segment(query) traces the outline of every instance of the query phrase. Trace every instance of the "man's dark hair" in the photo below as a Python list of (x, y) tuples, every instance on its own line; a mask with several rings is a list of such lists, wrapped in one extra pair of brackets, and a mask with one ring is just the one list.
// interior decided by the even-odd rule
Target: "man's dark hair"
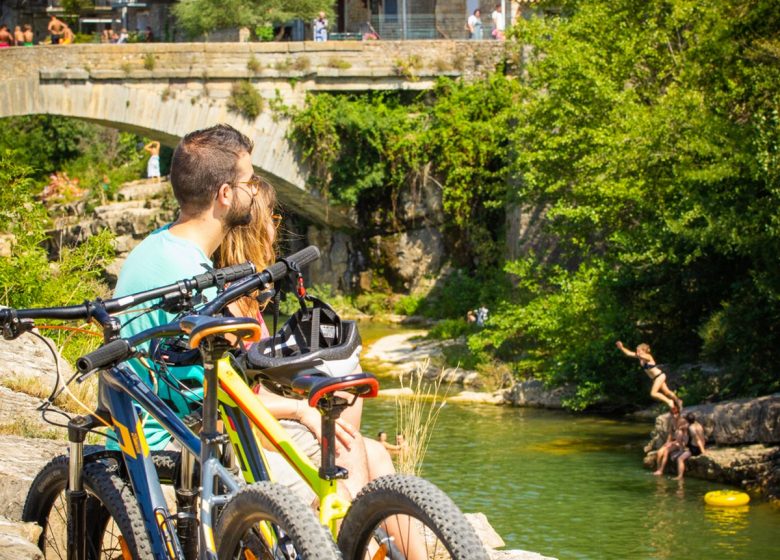
[(172, 159), (170, 176), (175, 196), (183, 212), (196, 215), (209, 208), (220, 186), (225, 183), (233, 184), (237, 178), (237, 162), (243, 152), (251, 153), (254, 145), (249, 138), (229, 125), (221, 124), (209, 128), (195, 131), (186, 135), (177, 146)]
[(384, 434), (386, 435), (386, 432), (382, 431), (379, 431), (381, 432), (378, 432), (378, 436), (376, 437), (381, 437), (383, 433)]
[(690, 412), (685, 415), (685, 419), (690, 423), (692, 424), (692, 423), (696, 422), (696, 417), (694, 413)]

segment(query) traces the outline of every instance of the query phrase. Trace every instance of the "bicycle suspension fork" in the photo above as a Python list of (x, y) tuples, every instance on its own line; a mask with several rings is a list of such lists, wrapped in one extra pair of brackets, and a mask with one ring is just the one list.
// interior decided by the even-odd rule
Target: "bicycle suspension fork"
[(68, 422), (69, 457), (68, 474), (68, 483), (66, 491), (67, 515), (67, 560), (86, 560), (87, 500), (87, 494), (83, 483), (84, 443), (87, 435), (91, 429), (103, 425), (93, 416), (77, 416)]

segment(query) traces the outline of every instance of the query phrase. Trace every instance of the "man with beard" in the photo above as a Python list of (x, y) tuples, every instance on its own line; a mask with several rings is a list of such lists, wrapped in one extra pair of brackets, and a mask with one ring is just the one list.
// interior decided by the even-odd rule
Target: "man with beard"
[[(193, 132), (185, 136), (176, 149), (172, 160), (170, 176), (174, 194), (181, 209), (177, 220), (153, 232), (130, 252), (121, 270), (114, 295), (118, 297), (166, 285), (205, 272), (212, 264), (211, 257), (232, 228), (250, 223), (252, 219), (252, 206), (256, 201), (259, 188), (273, 188), (266, 184), (253, 181), (254, 174), (251, 159), (252, 141), (229, 125), (218, 125), (210, 128)], [(159, 309), (140, 315), (129, 321), (124, 317), (123, 337), (131, 336), (149, 328), (169, 322), (175, 317)], [(165, 383), (160, 383), (157, 392), (182, 416), (190, 413), (188, 400), (199, 401), (200, 391), (177, 393), (170, 391)], [(165, 449), (171, 436), (150, 416), (143, 427), (149, 446), (153, 450)], [(192, 388), (201, 387), (203, 373), (201, 365), (170, 367), (172, 374), (186, 386)], [(136, 359), (129, 362), (141, 378), (149, 382), (149, 371)], [(203, 292), (206, 299), (213, 299), (216, 293), (213, 289)]]

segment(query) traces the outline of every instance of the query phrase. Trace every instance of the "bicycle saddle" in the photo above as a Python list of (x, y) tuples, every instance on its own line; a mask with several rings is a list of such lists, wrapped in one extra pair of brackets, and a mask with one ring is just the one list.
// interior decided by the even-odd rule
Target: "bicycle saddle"
[(189, 346), (194, 349), (198, 347), (203, 338), (218, 334), (231, 333), (244, 341), (255, 342), (261, 338), (261, 328), (258, 322), (253, 319), (238, 317), (214, 317), (198, 315), (187, 315), (180, 320), (180, 326), (185, 333), (190, 335)]
[(379, 386), (378, 381), (371, 373), (358, 373), (335, 378), (318, 375), (301, 375), (293, 379), (291, 389), (298, 394), (307, 395), (308, 402), (311, 407), (316, 407), (318, 402), (324, 395), (337, 391), (345, 391), (357, 396), (367, 398), (375, 397), (378, 393)]

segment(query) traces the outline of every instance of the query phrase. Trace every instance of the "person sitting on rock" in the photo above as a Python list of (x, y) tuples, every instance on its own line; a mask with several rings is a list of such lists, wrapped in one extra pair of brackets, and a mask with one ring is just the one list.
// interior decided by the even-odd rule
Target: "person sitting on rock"
[(678, 398), (676, 394), (669, 389), (666, 383), (666, 375), (657, 365), (655, 360), (651, 354), (649, 345), (643, 343), (638, 345), (635, 353), (624, 347), (622, 341), (617, 341), (616, 346), (627, 356), (639, 359), (640, 366), (652, 380), (651, 397), (664, 403), (672, 410), (675, 406), (681, 411), (683, 407), (682, 401)]
[(666, 443), (657, 451), (656, 460), (657, 469), (652, 473), (656, 476), (662, 475), (669, 458), (675, 461), (685, 452), (689, 441), (687, 430), (688, 427), (686, 419), (681, 416), (680, 411), (677, 407), (673, 407), (669, 419), (667, 428), (668, 432)]
[(706, 452), (706, 439), (705, 441), (703, 426), (697, 421), (696, 417), (692, 412), (685, 415), (688, 426), (688, 433), (689, 441), (687, 449), (683, 453), (677, 457), (677, 479), (682, 479), (685, 471), (685, 461), (691, 457), (700, 456)]

